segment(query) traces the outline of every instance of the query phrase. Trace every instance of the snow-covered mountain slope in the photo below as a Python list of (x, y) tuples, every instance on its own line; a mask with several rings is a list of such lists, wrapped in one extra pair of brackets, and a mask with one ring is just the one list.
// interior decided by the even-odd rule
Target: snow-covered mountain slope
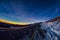
[[(50, 20), (46, 22), (44, 22), (41, 24), (41, 28), (47, 31), (46, 38), (45, 36), (46, 40), (60, 40), (60, 17), (57, 17), (57, 18)], [(45, 39), (44, 38), (44, 40), (45, 40)]]
[(4, 31), (0, 31), (0, 40), (2, 39), (3, 40), (60, 40), (60, 17), (57, 17), (57, 18), (49, 20), (50, 21), (36, 23), (28, 25), (28, 28), (26, 25), (26, 27), (21, 29), (21, 28), (16, 30)]

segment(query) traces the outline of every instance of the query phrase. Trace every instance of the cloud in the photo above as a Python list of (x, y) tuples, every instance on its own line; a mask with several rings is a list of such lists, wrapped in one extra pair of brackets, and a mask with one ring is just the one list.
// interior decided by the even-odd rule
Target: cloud
[[(38, 18), (35, 18), (35, 17), (38, 17), (36, 16), (34, 17), (33, 15), (35, 14), (32, 15), (32, 14), (30, 15), (30, 13), (23, 10), (24, 7), (22, 5), (18, 6), (14, 4), (12, 1), (9, 5), (3, 4), (3, 6), (5, 9), (9, 11), (7, 14), (5, 13), (5, 14), (3, 13), (4, 18), (6, 16), (7, 19), (7, 17), (10, 18), (8, 20), (12, 20), (13, 18), (14, 20), (16, 19), (16, 20), (18, 20), (19, 22), (29, 22), (29, 23), (32, 23), (32, 22), (34, 23), (34, 22), (41, 22), (41, 21), (45, 21), (44, 17), (41, 18), (39, 15), (39, 19)], [(39, 14), (42, 16), (41, 14), (45, 13), (50, 10), (50, 8), (42, 12), (42, 13)], [(13, 13), (12, 11), (14, 11)], [(9, 6), (10, 5), (10, 7)], [(14, 19), (14, 18), (16, 18)], [(34, 12), (33, 12), (34, 13)]]
[(19, 19), (17, 20), (21, 20), (18, 22), (27, 22), (31, 23), (43, 21), (40, 19), (41, 20), (38, 19), (29, 17), (29, 18), (24, 17), (20, 16), (12, 15), (8, 15), (9, 17)]

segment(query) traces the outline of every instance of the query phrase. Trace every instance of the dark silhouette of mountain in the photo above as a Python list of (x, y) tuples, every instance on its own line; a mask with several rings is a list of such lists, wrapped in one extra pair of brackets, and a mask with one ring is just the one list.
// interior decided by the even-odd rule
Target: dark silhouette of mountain
[(7, 23), (3, 22), (0, 22), (0, 27), (12, 27), (10, 26), (17, 27), (24, 27), (29, 25), (24, 25), (12, 24)]
[[(26, 27), (21, 29), (16, 30), (12, 30), (8, 31), (9, 30), (5, 31), (0, 31), (0, 40), (24, 40), (24, 39), (26, 40), (31, 39), (29, 40), (34, 40), (34, 35), (35, 37), (34, 33), (35, 35), (35, 30), (37, 30), (37, 34), (38, 32), (40, 36), (44, 38), (45, 36), (46, 31), (42, 29), (40, 29), (41, 24), (40, 26), (40, 24), (43, 22), (38, 22), (40, 23), (29, 24), (27, 28), (26, 24), (24, 27)], [(2, 23), (0, 23), (4, 26), (8, 25), (6, 26), (9, 27), (7, 26), (11, 27), (9, 26), (15, 26), (15, 25), (8, 24)], [(28, 37), (27, 39), (25, 38)], [(20, 25), (19, 26), (20, 28)], [(16, 27), (17, 27), (18, 26), (16, 26)]]

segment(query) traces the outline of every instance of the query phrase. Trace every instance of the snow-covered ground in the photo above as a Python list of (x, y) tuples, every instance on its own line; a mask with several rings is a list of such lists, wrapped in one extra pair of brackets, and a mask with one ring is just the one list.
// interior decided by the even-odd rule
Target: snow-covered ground
[(40, 24), (42, 25), (41, 28), (47, 31), (46, 36), (44, 39), (45, 40), (60, 40), (60, 21), (55, 21), (53, 22), (47, 22)]

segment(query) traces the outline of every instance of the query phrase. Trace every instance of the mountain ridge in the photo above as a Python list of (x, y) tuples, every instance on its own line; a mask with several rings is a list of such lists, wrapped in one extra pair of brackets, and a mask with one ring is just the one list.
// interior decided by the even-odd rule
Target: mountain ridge
[(48, 22), (60, 21), (60, 16), (55, 18), (54, 18), (47, 21)]

